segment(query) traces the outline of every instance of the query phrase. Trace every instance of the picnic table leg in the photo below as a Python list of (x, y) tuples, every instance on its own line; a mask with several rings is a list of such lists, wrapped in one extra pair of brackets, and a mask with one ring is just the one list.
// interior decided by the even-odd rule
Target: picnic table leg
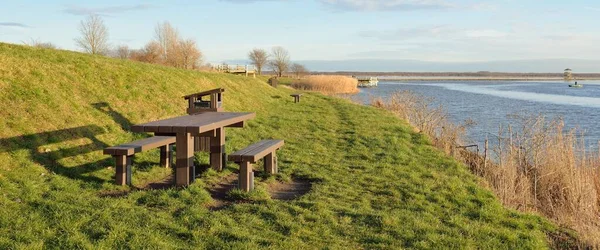
[(194, 147), (192, 138), (190, 133), (177, 133), (176, 138), (176, 162), (175, 181), (176, 186), (185, 186), (189, 185), (190, 181), (190, 168), (193, 167), (193, 161), (194, 153), (193, 151)]
[(201, 137), (199, 136), (195, 136), (193, 137), (194, 143), (194, 151), (196, 152), (200, 152), (201, 150)]
[(223, 168), (225, 148), (225, 132), (224, 128), (217, 128), (215, 131), (216, 136), (211, 137), (210, 158), (210, 165), (214, 170), (221, 171)]

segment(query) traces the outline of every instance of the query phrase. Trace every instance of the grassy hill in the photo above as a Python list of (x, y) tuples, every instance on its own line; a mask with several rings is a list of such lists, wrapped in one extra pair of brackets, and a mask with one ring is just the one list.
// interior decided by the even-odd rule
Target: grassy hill
[[(272, 88), (263, 80), (213, 73), (201, 73), (71, 52), (40, 49), (0, 43), (0, 142), (0, 248), (278, 248), (531, 248), (548, 247), (550, 235), (560, 234), (557, 227), (537, 216), (523, 214), (503, 208), (490, 192), (482, 188), (465, 167), (446, 157), (429, 145), (428, 140), (388, 112), (353, 104), (346, 100), (315, 94), (306, 94), (301, 103), (293, 104), (288, 87)], [(237, 165), (230, 163), (221, 174), (208, 170), (190, 187), (183, 189), (144, 189), (145, 184), (166, 178), (171, 172), (157, 166), (158, 154), (156, 150), (136, 155), (133, 174), (134, 188), (115, 186), (113, 182), (114, 171), (110, 157), (102, 155), (102, 148), (148, 136), (129, 132), (130, 125), (185, 114), (186, 103), (180, 96), (216, 87), (225, 87), (224, 104), (227, 111), (254, 111), (258, 116), (244, 128), (227, 128), (227, 152), (232, 152), (260, 139), (280, 138), (286, 141), (279, 158), (280, 174), (274, 177), (256, 177), (255, 201), (235, 204), (216, 211), (210, 209), (212, 199), (205, 187), (236, 171)], [(269, 183), (289, 181), (292, 177), (312, 181), (312, 189), (305, 195), (293, 201), (272, 200), (264, 195)], [(208, 162), (207, 155), (198, 154), (199, 163)]]

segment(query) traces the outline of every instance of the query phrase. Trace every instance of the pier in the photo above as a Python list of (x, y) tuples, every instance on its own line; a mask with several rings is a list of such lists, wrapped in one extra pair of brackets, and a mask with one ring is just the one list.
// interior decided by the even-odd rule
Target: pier
[(378, 78), (376, 77), (354, 76), (352, 77), (358, 80), (358, 87), (377, 87), (378, 83)]
[(256, 75), (256, 70), (255, 66), (251, 65), (236, 65), (220, 64), (218, 65), (214, 65), (213, 67), (216, 71), (226, 73), (235, 74), (246, 75), (244, 76), (252, 75), (255, 79)]

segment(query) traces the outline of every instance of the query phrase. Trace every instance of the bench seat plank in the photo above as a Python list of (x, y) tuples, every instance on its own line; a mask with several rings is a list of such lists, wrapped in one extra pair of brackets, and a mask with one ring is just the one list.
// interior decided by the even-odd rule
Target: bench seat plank
[(152, 149), (163, 146), (175, 143), (175, 136), (155, 136), (153, 137), (147, 138), (115, 146), (104, 149), (104, 154), (109, 155), (125, 155), (129, 156), (134, 154)]
[(259, 142), (251, 145), (228, 156), (230, 161), (238, 162), (243, 161), (255, 162), (259, 159), (263, 158), (268, 154), (273, 152), (277, 149), (284, 145), (284, 140), (263, 140)]

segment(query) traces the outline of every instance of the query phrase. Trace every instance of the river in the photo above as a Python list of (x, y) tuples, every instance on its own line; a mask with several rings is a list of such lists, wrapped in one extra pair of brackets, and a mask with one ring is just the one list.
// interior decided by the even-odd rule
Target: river
[(592, 81), (578, 82), (585, 86), (581, 88), (569, 88), (565, 82), (526, 82), (490, 81), (476, 82), (472, 81), (430, 82), (407, 82), (381, 81), (378, 87), (361, 89), (358, 97), (366, 103), (371, 97), (381, 97), (386, 98), (395, 91), (409, 90), (421, 95), (434, 98), (434, 104), (443, 106), (448, 113), (451, 120), (458, 123), (471, 118), (476, 124), (469, 128), (467, 135), (472, 143), (482, 144), (486, 138), (493, 139), (498, 132), (499, 126), (517, 122), (510, 115), (543, 115), (550, 119), (560, 117), (564, 120), (566, 129), (574, 128), (583, 133), (588, 150), (596, 150), (600, 139), (600, 81)]

